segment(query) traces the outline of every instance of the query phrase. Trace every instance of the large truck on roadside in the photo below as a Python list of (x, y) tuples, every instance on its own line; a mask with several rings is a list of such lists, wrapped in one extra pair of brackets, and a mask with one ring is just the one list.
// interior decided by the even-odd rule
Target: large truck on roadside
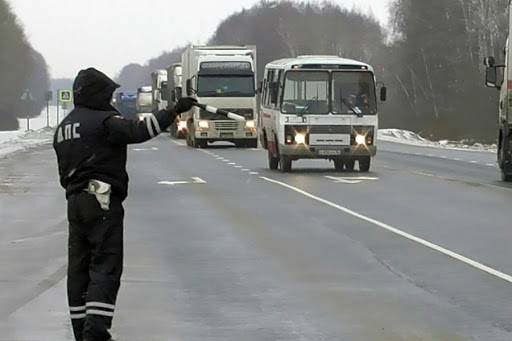
[[(498, 89), (500, 92), (498, 110), (498, 121), (499, 119), (497, 158), (498, 163), (501, 173), (501, 177), (503, 181), (512, 182), (512, 48), (510, 40), (512, 37), (512, 1), (509, 1), (508, 10), (509, 20), (508, 33), (508, 37), (505, 48), (505, 59), (504, 64), (496, 64), (495, 57), (486, 57), (484, 63), (487, 67), (486, 72), (486, 86)], [(498, 79), (499, 69), (504, 71), (502, 79)]]
[[(165, 98), (167, 101), (167, 109), (172, 110), (175, 106), (177, 101), (181, 98), (182, 94), (182, 63), (175, 63), (170, 66), (167, 70), (168, 80), (166, 89)], [(187, 123), (186, 119), (183, 119), (180, 114), (177, 118), (176, 122), (173, 123), (170, 128), (170, 132), (172, 137), (181, 138), (185, 138), (187, 130)]]
[(152, 97), (153, 99), (152, 91), (152, 87), (150, 86), (144, 86), (139, 88), (138, 87), (137, 94), (136, 105), (137, 113), (151, 113), (153, 108), (153, 104)]
[(167, 86), (167, 70), (162, 69), (152, 72), (151, 76), (152, 82), (152, 112), (155, 113), (167, 108), (167, 102), (164, 98), (163, 92)]
[(196, 107), (181, 115), (187, 121), (187, 145), (195, 147), (207, 147), (209, 142), (224, 141), (232, 142), (239, 147), (257, 147), (258, 141), (257, 127), (256, 50), (256, 46), (188, 46), (182, 56), (182, 75), (186, 95), (195, 97), (199, 102), (246, 117), (245, 123), (229, 119), (224, 116), (210, 113)]
[[(360, 172), (369, 172), (371, 164), (371, 159), (377, 151), (378, 113), (376, 78), (372, 66), (362, 62), (333, 56), (302, 56), (296, 58), (277, 60), (266, 65), (262, 87), (260, 110), (260, 142), (268, 152), (268, 165), (271, 170), (279, 169), (283, 172), (291, 172), (292, 162), (301, 159), (325, 159), (333, 161), (336, 171), (353, 171), (357, 161)], [(382, 85), (379, 92), (381, 102), (386, 100), (386, 88)]]

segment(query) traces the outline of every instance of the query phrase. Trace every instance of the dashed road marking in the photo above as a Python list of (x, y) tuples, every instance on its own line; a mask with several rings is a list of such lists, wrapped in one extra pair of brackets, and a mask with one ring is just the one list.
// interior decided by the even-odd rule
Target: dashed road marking
[(259, 173), (257, 172), (251, 172), (248, 174), (255, 175), (259, 175)]
[(421, 238), (413, 235), (390, 225), (356, 212), (340, 205), (314, 195), (303, 190), (285, 183), (265, 177), (259, 177), (268, 182), (284, 187), (307, 197), (343, 212), (356, 218), (367, 222), (416, 243), (438, 252), (472, 267), (512, 284), (512, 276), (488, 266), (443, 247)]
[(250, 172), (250, 169), (247, 169), (245, 168), (241, 170), (244, 172)]

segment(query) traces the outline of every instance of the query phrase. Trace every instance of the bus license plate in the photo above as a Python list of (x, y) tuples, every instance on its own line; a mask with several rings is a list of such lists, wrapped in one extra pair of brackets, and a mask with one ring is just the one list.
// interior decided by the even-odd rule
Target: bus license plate
[(340, 156), (342, 153), (342, 151), (340, 150), (319, 150), (319, 155), (326, 156)]

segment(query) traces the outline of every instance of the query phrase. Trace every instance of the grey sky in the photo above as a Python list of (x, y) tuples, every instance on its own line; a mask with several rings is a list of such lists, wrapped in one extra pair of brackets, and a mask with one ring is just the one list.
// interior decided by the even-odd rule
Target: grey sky
[[(221, 20), (235, 11), (250, 7), (259, 0), (190, 0), (186, 1), (166, 0), (140, 0), (136, 1), (120, 0), (8, 0), (24, 27), (27, 35), (33, 46), (45, 56), (54, 78), (73, 77), (77, 71), (85, 66), (94, 66), (103, 70), (111, 76), (115, 76), (123, 66), (131, 62), (143, 63), (162, 52), (187, 43), (204, 43), (211, 35)], [(351, 9), (355, 6), (364, 12), (371, 10), (378, 20), (387, 23), (389, 0), (338, 0), (334, 2)]]

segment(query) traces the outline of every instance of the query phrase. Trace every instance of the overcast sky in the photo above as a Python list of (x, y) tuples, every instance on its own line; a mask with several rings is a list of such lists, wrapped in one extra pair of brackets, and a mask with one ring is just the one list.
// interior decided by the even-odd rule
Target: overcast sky
[[(27, 35), (34, 47), (45, 56), (53, 78), (74, 77), (77, 71), (86, 66), (94, 66), (114, 77), (123, 66), (131, 62), (144, 63), (149, 59), (175, 47), (189, 43), (204, 43), (212, 34), (219, 23), (230, 14), (243, 8), (248, 8), (259, 0), (191, 0), (185, 1), (163, 0), (8, 0), (24, 27)], [(337, 0), (333, 2), (350, 9), (355, 7), (365, 12), (371, 10), (376, 18), (383, 23), (387, 23), (389, 0)]]

